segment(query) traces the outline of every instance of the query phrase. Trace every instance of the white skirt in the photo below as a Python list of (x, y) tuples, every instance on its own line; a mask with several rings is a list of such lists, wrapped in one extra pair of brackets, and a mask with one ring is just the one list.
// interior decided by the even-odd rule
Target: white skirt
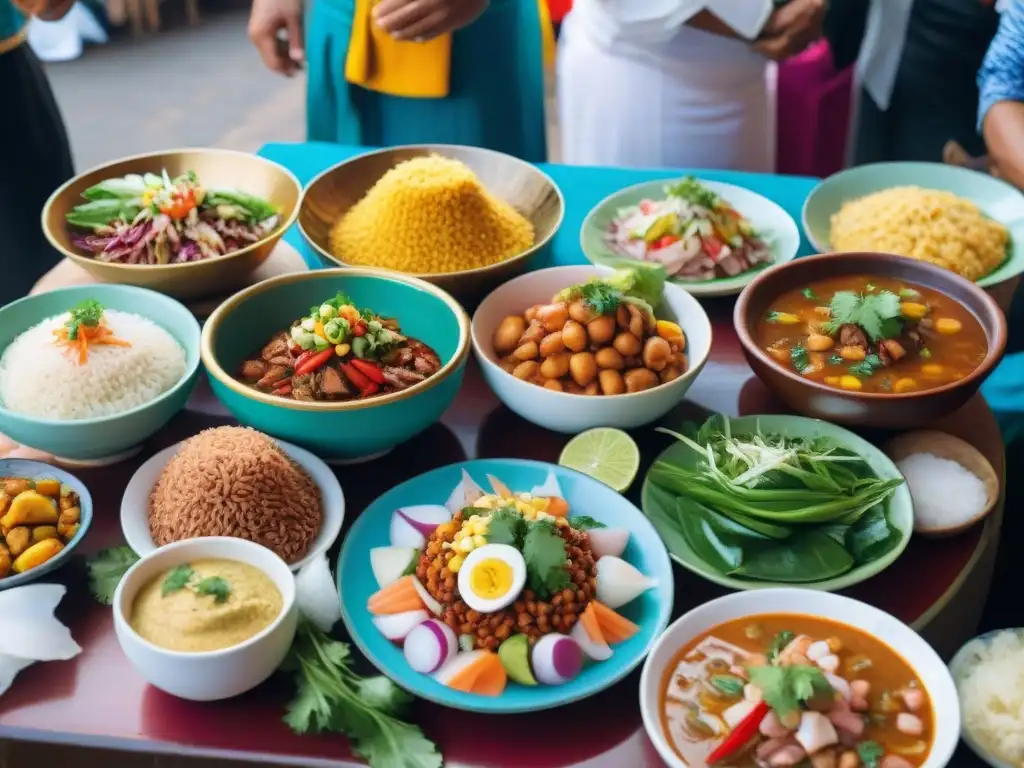
[(725, 169), (772, 173), (775, 165), (775, 66), (750, 51), (745, 43), (684, 27), (666, 50), (658, 51), (617, 43), (609, 49), (591, 38), (585, 25), (574, 23), (570, 12), (563, 26), (557, 65), (557, 93), (562, 162), (570, 164), (652, 168), (663, 167)]

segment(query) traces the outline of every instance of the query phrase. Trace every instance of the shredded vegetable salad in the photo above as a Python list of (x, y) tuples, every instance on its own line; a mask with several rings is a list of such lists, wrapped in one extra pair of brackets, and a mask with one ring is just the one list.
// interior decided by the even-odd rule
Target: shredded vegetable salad
[(66, 215), (74, 244), (100, 261), (129, 264), (174, 264), (213, 258), (237, 251), (261, 240), (271, 233), (280, 223), (280, 211), (267, 200), (234, 190), (209, 189), (202, 186), (196, 174), (190, 171), (172, 179), (165, 170), (161, 174), (129, 175), (100, 182), (81, 193), (87, 202), (77, 206)]
[(617, 254), (634, 260), (655, 262), (663, 265), (669, 276), (688, 281), (704, 281), (722, 277), (731, 277), (772, 261), (772, 250), (759, 236), (752, 224), (726, 201), (695, 178), (690, 177), (665, 187), (666, 197), (661, 200), (643, 200), (637, 205), (621, 209), (611, 225), (607, 236), (609, 245)]

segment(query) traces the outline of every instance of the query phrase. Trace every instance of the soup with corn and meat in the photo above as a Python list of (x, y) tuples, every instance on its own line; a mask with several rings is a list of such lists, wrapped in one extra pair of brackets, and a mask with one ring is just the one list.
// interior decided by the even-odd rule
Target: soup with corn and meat
[(692, 768), (723, 765), (732, 768), (772, 768), (788, 766), (827, 765), (836, 768), (919, 768), (928, 757), (934, 739), (934, 718), (930, 699), (908, 662), (878, 639), (843, 623), (808, 615), (768, 614), (727, 621), (692, 640), (669, 664), (661, 684), (659, 718), (672, 749)]
[(988, 348), (987, 337), (978, 319), (957, 301), (935, 290), (891, 278), (860, 275), (829, 278), (791, 289), (775, 300), (753, 329), (756, 341), (774, 361), (806, 377), (841, 390), (901, 394), (937, 388), (967, 377), (985, 358)]

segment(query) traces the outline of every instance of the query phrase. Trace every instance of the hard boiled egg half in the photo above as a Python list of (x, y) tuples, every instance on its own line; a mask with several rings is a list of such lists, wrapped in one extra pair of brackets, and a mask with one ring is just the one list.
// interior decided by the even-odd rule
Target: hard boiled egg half
[(501, 544), (487, 544), (472, 551), (466, 558), (458, 574), (458, 587), (461, 598), (469, 608), (484, 613), (491, 613), (501, 610), (515, 601), (523, 589), (526, 579), (526, 565), (522, 554), (512, 546)]

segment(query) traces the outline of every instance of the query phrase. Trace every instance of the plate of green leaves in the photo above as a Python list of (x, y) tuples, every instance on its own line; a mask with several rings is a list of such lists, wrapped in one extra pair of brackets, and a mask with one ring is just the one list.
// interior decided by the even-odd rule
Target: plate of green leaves
[(907, 546), (914, 526), (911, 494), (895, 464), (877, 447), (841, 427), (816, 419), (784, 415), (751, 416), (732, 419), (715, 414), (702, 425), (688, 424), (677, 431), (662, 429), (678, 439), (654, 461), (642, 488), (642, 509), (662, 537), (671, 557), (687, 568), (716, 583), (739, 590), (794, 585), (828, 591), (842, 590), (876, 575), (895, 561)]

